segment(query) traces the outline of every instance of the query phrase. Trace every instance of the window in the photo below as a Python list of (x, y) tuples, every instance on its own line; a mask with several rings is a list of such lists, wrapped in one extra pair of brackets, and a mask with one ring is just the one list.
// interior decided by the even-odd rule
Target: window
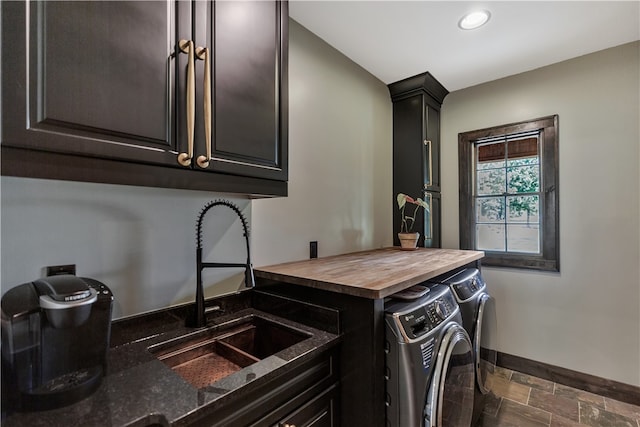
[(551, 116), (535, 120), (473, 131), (459, 134), (460, 220), (460, 248), (485, 251), (484, 265), (524, 268), (553, 271), (559, 271), (559, 246), (558, 221), (559, 215), (558, 192), (558, 116)]

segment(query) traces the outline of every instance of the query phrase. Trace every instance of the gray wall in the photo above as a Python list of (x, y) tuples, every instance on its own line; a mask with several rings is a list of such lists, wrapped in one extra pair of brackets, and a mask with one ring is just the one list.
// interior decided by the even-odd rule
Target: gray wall
[(309, 258), (309, 241), (318, 240), (319, 256), (324, 256), (391, 245), (393, 196), (392, 191), (392, 107), (388, 90), (384, 84), (296, 22), (290, 19), (290, 98), (289, 131), (290, 153), (289, 196), (285, 199), (268, 199), (252, 201), (256, 266)]
[(490, 290), (497, 300), (500, 351), (634, 385), (640, 385), (640, 172), (640, 131), (639, 126), (640, 84), (639, 57), (640, 43), (636, 42), (452, 93), (445, 100), (442, 113), (442, 157), (443, 243), (445, 247), (458, 247), (458, 181), (457, 134), (462, 132), (555, 114), (559, 114), (560, 200), (560, 256), (561, 270), (559, 274), (491, 268), (483, 268)]
[[(78, 275), (94, 278), (107, 284), (115, 294), (114, 318), (122, 317), (193, 300), (195, 285), (195, 226), (197, 214), (207, 201), (224, 195), (199, 192), (98, 184), (1, 177), (1, 284), (3, 293), (11, 287), (34, 280), (44, 275), (44, 267), (51, 265), (76, 264)], [(208, 260), (242, 262), (246, 259), (240, 222), (227, 207), (215, 207), (208, 213), (204, 225), (203, 248)], [(225, 269), (206, 273), (203, 279), (208, 295), (232, 292), (242, 286), (242, 269)], [(250, 205), (247, 199), (228, 198), (238, 205), (250, 219)]]

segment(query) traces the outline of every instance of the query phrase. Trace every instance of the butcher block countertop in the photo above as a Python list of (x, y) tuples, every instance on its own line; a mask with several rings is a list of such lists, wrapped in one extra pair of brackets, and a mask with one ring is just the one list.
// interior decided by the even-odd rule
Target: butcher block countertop
[(412, 251), (404, 251), (396, 247), (391, 247), (307, 260), (285, 263), (257, 268), (253, 271), (256, 277), (278, 281), (372, 299), (380, 299), (480, 259), (485, 255), (482, 251), (423, 248)]

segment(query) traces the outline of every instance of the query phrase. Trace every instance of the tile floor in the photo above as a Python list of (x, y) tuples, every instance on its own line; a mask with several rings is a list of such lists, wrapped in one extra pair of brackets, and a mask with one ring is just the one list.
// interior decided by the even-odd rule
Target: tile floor
[(491, 393), (488, 397), (484, 411), (475, 427), (527, 427), (531, 426), (564, 427), (590, 426), (595, 427), (640, 427), (640, 406), (636, 406), (570, 387), (517, 372), (498, 367), (494, 375), (488, 379)]

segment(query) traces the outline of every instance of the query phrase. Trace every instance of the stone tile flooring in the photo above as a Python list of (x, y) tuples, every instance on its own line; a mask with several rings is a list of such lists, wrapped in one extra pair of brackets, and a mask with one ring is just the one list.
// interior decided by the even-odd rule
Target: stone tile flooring
[(475, 427), (527, 427), (531, 426), (564, 427), (584, 426), (599, 427), (640, 427), (640, 407), (528, 375), (498, 367), (494, 375), (488, 379), (491, 392), (487, 399), (484, 411)]

